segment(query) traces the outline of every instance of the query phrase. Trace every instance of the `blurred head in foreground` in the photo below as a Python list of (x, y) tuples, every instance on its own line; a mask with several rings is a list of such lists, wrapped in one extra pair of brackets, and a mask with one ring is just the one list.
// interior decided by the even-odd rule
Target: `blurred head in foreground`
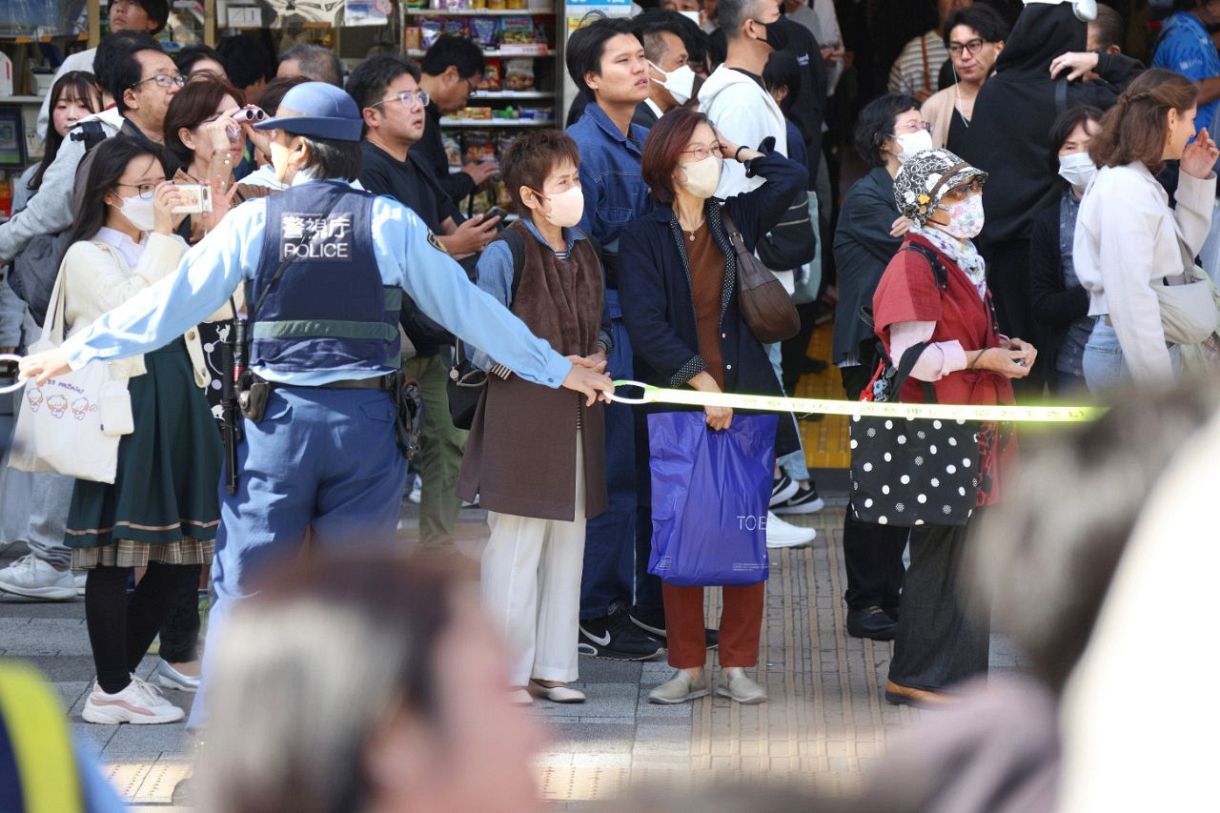
[(339, 813), (343, 811), (451, 811), (455, 813), (521, 813), (540, 809), (532, 761), (541, 744), (541, 732), (523, 710), (507, 702), (507, 666), (502, 646), (479, 606), (476, 584), (459, 579), (441, 566), (396, 558), (334, 559), (314, 557), (285, 569), (262, 593), (235, 610), (221, 648), (209, 696), (211, 716), (198, 769), (201, 810), (231, 813)]

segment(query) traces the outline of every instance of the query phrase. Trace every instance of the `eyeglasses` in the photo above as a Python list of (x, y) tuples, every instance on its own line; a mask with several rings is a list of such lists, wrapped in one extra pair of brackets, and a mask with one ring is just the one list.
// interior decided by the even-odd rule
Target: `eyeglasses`
[(973, 180), (964, 185), (956, 187), (947, 192), (943, 197), (946, 201), (960, 201), (974, 194), (978, 194), (982, 192), (982, 186), (977, 180)]
[(157, 184), (128, 184), (120, 182), (116, 186), (132, 188), (137, 190), (139, 198), (145, 200), (151, 200), (154, 196)]
[(977, 55), (983, 45), (986, 44), (984, 40), (976, 38), (964, 43), (949, 43), (948, 48), (951, 54), (959, 58), (964, 50), (972, 56)]
[(720, 156), (722, 151), (721, 145), (717, 143), (710, 146), (706, 146), (700, 145), (681, 151), (685, 155), (690, 155), (697, 161), (701, 161), (712, 155)]
[(369, 106), (373, 107), (381, 105), (394, 101), (400, 101), (405, 107), (410, 108), (417, 103), (420, 107), (425, 107), (431, 102), (430, 95), (424, 90), (420, 89), (415, 91), (402, 91), (387, 99), (380, 100)]
[(895, 126), (895, 134), (901, 133), (904, 134), (917, 132), (921, 130), (932, 131), (932, 125), (926, 121), (920, 120), (918, 121), (909, 121)]
[(172, 87), (183, 88), (187, 78), (180, 74), (171, 75), (165, 74), (159, 74), (154, 76), (141, 80), (131, 85), (129, 89), (134, 89), (148, 82), (155, 82), (159, 88), (167, 90)]

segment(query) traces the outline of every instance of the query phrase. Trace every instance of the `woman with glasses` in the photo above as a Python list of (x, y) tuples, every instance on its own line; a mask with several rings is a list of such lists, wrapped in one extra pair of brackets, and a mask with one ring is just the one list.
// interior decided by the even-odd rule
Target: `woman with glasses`
[(1008, 26), (996, 11), (986, 5), (974, 5), (954, 12), (948, 20), (944, 34), (945, 42), (950, 54), (950, 60), (956, 83), (931, 96), (922, 106), (923, 117), (932, 124), (933, 143), (937, 148), (946, 147), (952, 151), (960, 148), (960, 140), (970, 125), (977, 96), (984, 83), (991, 74), (1008, 34)]
[[(857, 401), (877, 367), (877, 341), (870, 318), (874, 293), (886, 267), (901, 244), (911, 221), (900, 214), (894, 198), (894, 179), (904, 162), (931, 143), (915, 97), (903, 94), (887, 94), (870, 102), (860, 113), (854, 135), (856, 150), (871, 169), (849, 189), (842, 204), (832, 247), (839, 281), (832, 342), (832, 361), (839, 369), (846, 398)], [(904, 570), (902, 559), (907, 529), (864, 522), (847, 510), (842, 537), (847, 581), (844, 600), (847, 605), (846, 630), (853, 637), (887, 640), (893, 639)]]
[[(220, 438), (200, 387), (208, 380), (198, 339), (190, 333), (157, 351), (108, 364), (111, 380), (127, 381), (133, 430), (120, 438), (114, 483), (76, 480), (64, 540), (72, 550), (72, 567), (86, 570), (86, 618), (97, 674), (81, 716), (89, 723), (166, 723), (181, 719), (183, 712), (133, 673), (161, 626), (173, 598), (198, 586), (202, 566), (210, 562), (219, 519), (217, 487), (221, 461)], [(73, 333), (175, 271), (188, 246), (173, 232), (181, 217), (171, 210), (187, 201), (181, 189), (166, 180), (162, 156), (134, 139), (118, 135), (95, 148), (60, 274), (66, 305), (66, 327)], [(126, 591), (132, 568), (147, 568), (130, 597)]]
[[(763, 144), (764, 152), (728, 142), (717, 134), (706, 116), (689, 108), (677, 108), (664, 115), (650, 131), (642, 155), (641, 174), (660, 204), (654, 211), (624, 228), (621, 234), (619, 284), (623, 313), (635, 358), (636, 379), (663, 387), (687, 387), (706, 392), (741, 392), (780, 396), (783, 392), (763, 345), (755, 338), (740, 311), (735, 251), (730, 246), (723, 216), (725, 212), (740, 231), (745, 246), (753, 252), (757, 239), (774, 226), (808, 180), (804, 168)], [(709, 682), (705, 671), (704, 588), (662, 585), (669, 663), (677, 670), (673, 677), (649, 694), (651, 703), (680, 704), (709, 693)], [(720, 662), (726, 677), (716, 692), (744, 704), (766, 701), (766, 690), (744, 673), (756, 665), (764, 605), (765, 582), (746, 586), (724, 587), (724, 606), (720, 627)], [(725, 160), (742, 162), (748, 176), (766, 179), (756, 190), (721, 201), (713, 199)], [(643, 452), (637, 485), (641, 506), (651, 506), (651, 479), (646, 458), (649, 447), (645, 415), (637, 413), (637, 448)], [(775, 450), (777, 457), (799, 448), (795, 420), (788, 415), (779, 423)], [(713, 432), (730, 428), (734, 418), (731, 408), (706, 407), (706, 424)]]
[[(234, 183), (234, 169), (241, 160), (251, 123), (263, 115), (260, 109), (245, 105), (244, 94), (226, 81), (207, 72), (193, 76), (171, 101), (165, 119), (165, 147), (179, 167), (171, 180), (178, 185), (203, 185), (211, 190), (212, 211), (190, 214), (175, 229), (191, 246), (200, 241), (231, 207), (247, 199), (270, 194), (270, 188)], [(161, 687), (191, 692), (199, 687), (198, 638), (201, 626), (198, 609), (197, 584), (185, 585), (173, 600), (160, 631), (159, 660), (152, 680)], [(200, 346), (208, 378), (204, 387), (213, 415), (219, 419), (221, 382), (223, 374), (223, 345), (233, 327), (231, 308), (226, 305), (211, 321), (202, 323), (186, 337)], [(249, 118), (237, 119), (248, 111)]]
[[(887, 266), (873, 298), (873, 326), (890, 360), (897, 366), (908, 350), (924, 344), (902, 389), (887, 400), (923, 403), (933, 396), (938, 404), (1005, 404), (1014, 401), (1011, 380), (1027, 377), (1038, 353), (1029, 343), (1001, 335), (991, 310), (985, 263), (972, 242), (983, 226), (982, 187), (988, 176), (945, 149), (924, 151), (904, 163), (894, 182), (896, 206), (913, 223), (902, 245)], [(894, 704), (934, 704), (946, 701), (944, 690), (964, 679), (988, 671), (989, 619), (966, 611), (957, 579), (969, 524), (960, 525), (914, 525), (909, 535), (910, 565), (905, 576), (885, 697)], [(994, 502), (1003, 485), (1000, 477), (1016, 447), (1010, 433), (982, 423), (977, 457), (968, 453), (960, 465), (980, 472), (973, 504), (981, 506)], [(937, 460), (924, 465), (917, 457), (911, 471), (879, 458), (873, 465), (890, 469), (891, 482), (924, 486), (919, 496), (939, 497), (940, 479), (956, 472), (952, 438)], [(971, 496), (962, 486), (961, 497)]]

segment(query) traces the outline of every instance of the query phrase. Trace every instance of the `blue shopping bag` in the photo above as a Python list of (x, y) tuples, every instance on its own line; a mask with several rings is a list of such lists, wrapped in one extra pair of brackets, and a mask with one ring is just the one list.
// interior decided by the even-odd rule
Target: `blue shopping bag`
[(648, 414), (653, 528), (649, 572), (676, 586), (740, 586), (766, 581), (768, 570), (765, 523), (771, 493), (777, 415), (735, 415), (730, 429), (716, 432), (707, 428), (702, 410)]

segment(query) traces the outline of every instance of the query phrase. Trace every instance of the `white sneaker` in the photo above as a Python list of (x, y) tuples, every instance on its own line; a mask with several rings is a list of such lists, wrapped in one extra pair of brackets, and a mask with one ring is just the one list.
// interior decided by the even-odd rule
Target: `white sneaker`
[(83, 573), (73, 573), (72, 577), (76, 591), (77, 596), (84, 596), (87, 584), (87, 574)]
[(61, 601), (74, 599), (77, 595), (76, 582), (70, 570), (60, 571), (31, 553), (22, 557), (0, 571), (0, 591), (32, 599), (47, 601)]
[(816, 529), (793, 525), (783, 520), (773, 512), (768, 512), (766, 531), (766, 545), (770, 549), (803, 547), (809, 545), (816, 537)]
[(117, 724), (125, 722), (135, 724), (152, 724), (171, 723), (181, 720), (185, 715), (184, 711), (164, 698), (160, 690), (131, 674), (131, 683), (119, 693), (109, 694), (101, 690), (96, 680), (81, 715), (84, 721), (97, 724)]
[(200, 677), (187, 675), (174, 668), (169, 662), (159, 658), (153, 677), (153, 682), (160, 687), (185, 692), (197, 692), (200, 685)]
[(412, 503), (418, 506), (421, 502), (422, 488), (422, 479), (417, 476), (414, 480), (412, 488), (408, 495), (408, 499)]

